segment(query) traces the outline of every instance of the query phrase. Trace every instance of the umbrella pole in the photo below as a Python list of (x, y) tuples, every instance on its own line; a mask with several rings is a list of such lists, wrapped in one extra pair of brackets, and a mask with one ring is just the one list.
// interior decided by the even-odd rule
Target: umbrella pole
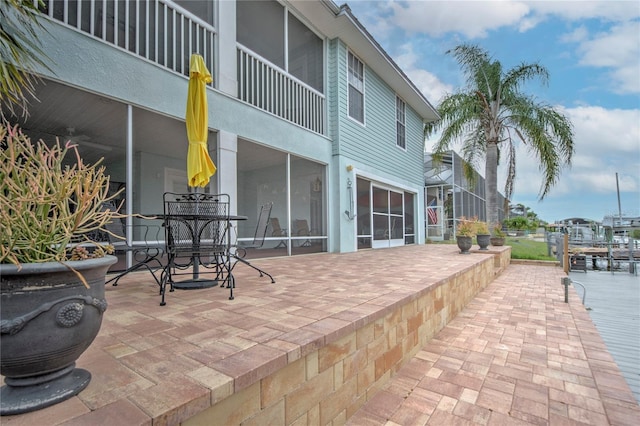
[[(193, 279), (195, 280), (199, 279), (200, 254), (194, 255), (192, 259), (193, 263)], [(195, 232), (198, 232), (198, 227), (199, 203), (199, 199), (196, 195), (195, 199), (194, 222), (194, 228)], [(199, 193), (198, 187), (192, 187), (195, 194)], [(200, 250), (198, 246), (198, 254)], [(194, 235), (194, 240), (196, 237)]]

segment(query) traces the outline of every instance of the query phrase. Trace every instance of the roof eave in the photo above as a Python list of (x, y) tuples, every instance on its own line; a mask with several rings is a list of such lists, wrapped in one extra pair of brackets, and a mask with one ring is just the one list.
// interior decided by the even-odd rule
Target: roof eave
[(437, 111), (429, 101), (365, 28), (353, 14), (348, 5), (337, 6), (332, 0), (323, 0), (315, 2), (306, 0), (291, 0), (287, 2), (294, 7), (298, 12), (308, 17), (315, 27), (330, 39), (339, 38), (343, 40), (356, 55), (360, 58), (377, 74), (384, 78), (385, 82), (413, 109), (420, 115), (425, 123), (436, 121), (440, 118)]

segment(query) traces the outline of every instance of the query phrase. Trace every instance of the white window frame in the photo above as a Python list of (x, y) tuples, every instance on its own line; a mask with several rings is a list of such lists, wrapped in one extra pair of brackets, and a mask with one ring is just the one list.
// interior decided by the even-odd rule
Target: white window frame
[(396, 146), (406, 151), (406, 104), (400, 97), (396, 95)]
[[(366, 71), (364, 62), (359, 59), (354, 53), (349, 50), (347, 52), (347, 81), (348, 85), (347, 96), (347, 113), (349, 118), (362, 125), (366, 124), (365, 123), (365, 73)], [(358, 118), (351, 115), (351, 101), (349, 93), (350, 93), (349, 87), (352, 87), (362, 95), (362, 121)], [(360, 76), (354, 75), (355, 79), (361, 82), (362, 90), (355, 86), (351, 82), (352, 70), (350, 58), (352, 56), (362, 67), (362, 75)]]

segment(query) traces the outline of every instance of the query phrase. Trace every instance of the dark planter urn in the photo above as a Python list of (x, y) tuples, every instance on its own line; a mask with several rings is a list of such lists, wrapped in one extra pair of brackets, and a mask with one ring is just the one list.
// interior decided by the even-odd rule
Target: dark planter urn
[(505, 242), (505, 238), (503, 237), (491, 237), (490, 240), (490, 244), (493, 246), (503, 246)]
[[(78, 261), (23, 264), (20, 270), (16, 265), (0, 264), (0, 372), (5, 378), (5, 385), (0, 390), (0, 415), (13, 415), (37, 410), (63, 401), (79, 393), (90, 383), (91, 375), (87, 370), (75, 368), (75, 362), (94, 340), (101, 326), (103, 313), (107, 307), (104, 288), (106, 271), (118, 260), (113, 255), (102, 258)], [(81, 274), (89, 285), (88, 290), (73, 270)]]
[(472, 237), (470, 236), (456, 236), (456, 240), (458, 247), (460, 250), (460, 254), (470, 254), (469, 250), (471, 249), (472, 245)]
[(480, 234), (476, 236), (477, 242), (478, 246), (479, 244), (480, 250), (484, 251), (488, 250), (488, 245), (489, 247), (491, 235), (489, 234)]

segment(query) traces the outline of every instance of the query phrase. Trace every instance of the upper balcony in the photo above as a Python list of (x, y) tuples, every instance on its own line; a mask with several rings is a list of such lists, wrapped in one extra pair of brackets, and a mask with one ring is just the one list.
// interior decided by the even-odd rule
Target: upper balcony
[[(213, 2), (187, 2), (159, 0), (121, 0), (115, 1), (93, 0), (45, 0), (42, 12), (53, 20), (175, 73), (188, 77), (190, 55), (195, 52), (202, 55), (208, 68), (213, 72), (218, 55), (216, 44), (217, 31), (213, 24)], [(309, 47), (289, 41), (289, 53), (284, 55), (288, 60), (286, 64), (278, 64), (255, 53), (250, 47), (260, 51), (261, 45), (253, 42), (258, 38), (268, 40), (273, 32), (264, 35), (256, 34), (254, 18), (263, 12), (238, 6), (238, 26), (247, 25), (253, 28), (251, 38), (240, 39), (237, 48), (237, 98), (269, 113), (319, 134), (325, 134), (326, 101), (322, 89), (322, 59), (318, 60), (317, 40), (309, 53), (304, 50)], [(292, 26), (290, 31), (309, 31), (292, 16), (287, 23)], [(275, 2), (265, 2), (271, 7), (281, 7)], [(310, 67), (312, 83), (306, 83)], [(307, 63), (310, 59), (315, 63), (311, 68)]]
[(237, 66), (238, 84), (238, 98), (252, 105), (319, 134), (324, 134), (325, 126), (325, 96), (289, 74), (284, 72), (248, 49), (238, 45), (238, 62)]

